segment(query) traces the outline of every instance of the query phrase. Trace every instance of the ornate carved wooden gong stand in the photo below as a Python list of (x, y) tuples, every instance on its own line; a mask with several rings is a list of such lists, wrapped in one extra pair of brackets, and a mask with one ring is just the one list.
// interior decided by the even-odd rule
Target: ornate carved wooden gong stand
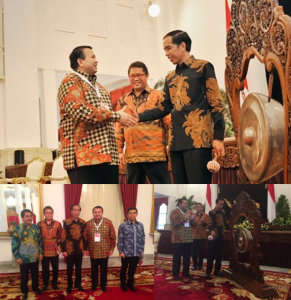
[[(283, 120), (285, 127), (283, 136), (284, 140), (284, 146), (282, 147), (284, 183), (291, 183), (291, 110), (290, 106), (291, 98), (291, 18), (284, 14), (282, 7), (278, 5), (278, 0), (232, 0), (231, 13), (232, 22), (227, 35), (227, 51), (225, 77), (226, 92), (230, 103), (230, 108), (237, 141), (238, 137), (240, 108), (240, 93), (244, 88), (244, 80), (246, 77), (250, 60), (255, 57), (264, 64), (267, 72), (273, 72), (278, 74), (281, 87), (284, 111), (284, 115)], [(250, 183), (240, 163), (240, 170), (238, 173), (241, 183)], [(260, 147), (268, 147), (268, 145), (260, 145)], [(269, 166), (265, 164), (266, 169)]]
[[(232, 207), (229, 220), (230, 234), (230, 244), (231, 256), (229, 266), (229, 268), (222, 271), (222, 274), (229, 279), (237, 282), (242, 285), (245, 289), (249, 291), (259, 298), (268, 299), (278, 295), (275, 290), (264, 283), (263, 271), (260, 269), (258, 261), (261, 258), (259, 241), (259, 237), (261, 229), (261, 214), (256, 205), (255, 201), (251, 200), (248, 194), (242, 191), (236, 199), (236, 203)], [(241, 244), (238, 243), (238, 238), (234, 231), (234, 225), (240, 216), (243, 216), (253, 223), (254, 227), (253, 236), (252, 240), (241, 237)], [(238, 252), (242, 247), (245, 247), (246, 252), (250, 247), (250, 264), (249, 266), (243, 263), (238, 262)]]

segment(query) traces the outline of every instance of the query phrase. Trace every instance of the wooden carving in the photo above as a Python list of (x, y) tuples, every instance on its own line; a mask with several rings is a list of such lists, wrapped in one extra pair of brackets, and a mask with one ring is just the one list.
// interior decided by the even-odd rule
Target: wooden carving
[[(277, 73), (280, 81), (282, 93), (283, 104), (285, 112), (285, 134), (284, 138), (285, 142), (284, 151), (284, 183), (291, 183), (291, 111), (290, 107), (291, 95), (291, 18), (284, 14), (282, 7), (278, 5), (278, 0), (232, 0), (231, 13), (232, 22), (227, 35), (227, 51), (225, 75), (226, 92), (229, 99), (231, 115), (232, 115), (236, 137), (238, 139), (238, 127), (240, 107), (240, 93), (244, 88), (244, 82), (248, 69), (249, 63), (252, 58), (257, 57), (260, 62), (264, 64), (267, 71)], [(248, 179), (246, 179), (241, 168), (239, 177), (242, 182), (248, 183)]]

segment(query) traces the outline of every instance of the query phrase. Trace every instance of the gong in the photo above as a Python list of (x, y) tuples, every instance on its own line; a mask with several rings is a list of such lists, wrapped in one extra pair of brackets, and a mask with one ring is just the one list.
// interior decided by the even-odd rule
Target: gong
[(283, 169), (284, 165), (283, 153), (284, 149), (284, 133), (285, 129), (284, 114), (284, 108), (280, 103), (272, 99), (269, 100), (267, 96), (259, 93), (251, 93), (246, 98), (243, 103), (242, 107), (240, 111), (238, 137), (238, 143), (242, 168), (247, 176), (251, 181), (258, 182), (266, 180), (275, 175)]
[(253, 238), (251, 232), (245, 228), (239, 228), (236, 230), (235, 237), (235, 242), (236, 248), (240, 253), (244, 253), (248, 252), (251, 248), (253, 240)]

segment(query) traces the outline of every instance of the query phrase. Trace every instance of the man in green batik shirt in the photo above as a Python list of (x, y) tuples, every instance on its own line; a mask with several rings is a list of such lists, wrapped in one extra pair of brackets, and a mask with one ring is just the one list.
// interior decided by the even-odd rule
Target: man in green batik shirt
[(43, 257), (43, 250), (41, 237), (40, 232), (38, 226), (32, 223), (32, 213), (29, 209), (25, 209), (21, 211), (21, 216), (23, 223), (19, 225), (15, 226), (12, 238), (11, 247), (12, 245), (12, 252), (15, 258), (15, 260), (20, 266), (22, 299), (27, 299), (27, 294), (29, 290), (27, 285), (28, 283), (29, 271), (31, 272), (32, 286), (33, 291), (37, 294), (42, 294), (42, 291), (38, 287), (39, 264), (39, 260), (41, 261)]

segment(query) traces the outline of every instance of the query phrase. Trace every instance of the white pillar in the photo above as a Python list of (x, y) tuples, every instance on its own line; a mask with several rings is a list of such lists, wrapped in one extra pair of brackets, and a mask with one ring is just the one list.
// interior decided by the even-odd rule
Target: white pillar
[(16, 203), (16, 211), (19, 216), (19, 220), (21, 216), (21, 212), (23, 209), (23, 203), (21, 191), (22, 190), (22, 186), (19, 184), (15, 184), (14, 187)]
[(25, 197), (26, 209), (32, 210), (30, 195), (30, 191), (29, 187), (24, 187), (25, 193)]
[(170, 217), (171, 211), (175, 209), (176, 207), (176, 201), (175, 203), (176, 197), (174, 197), (170, 196), (168, 199), (168, 205), (167, 216), (167, 220), (166, 224), (170, 224), (171, 223), (170, 221)]
[(31, 193), (31, 198), (32, 202), (33, 212), (36, 216), (36, 224), (39, 220), (39, 212), (36, 197), (34, 192)]
[(5, 198), (4, 189), (5, 185), (0, 185), (0, 232), (7, 232), (8, 227), (7, 220), (6, 207)]

